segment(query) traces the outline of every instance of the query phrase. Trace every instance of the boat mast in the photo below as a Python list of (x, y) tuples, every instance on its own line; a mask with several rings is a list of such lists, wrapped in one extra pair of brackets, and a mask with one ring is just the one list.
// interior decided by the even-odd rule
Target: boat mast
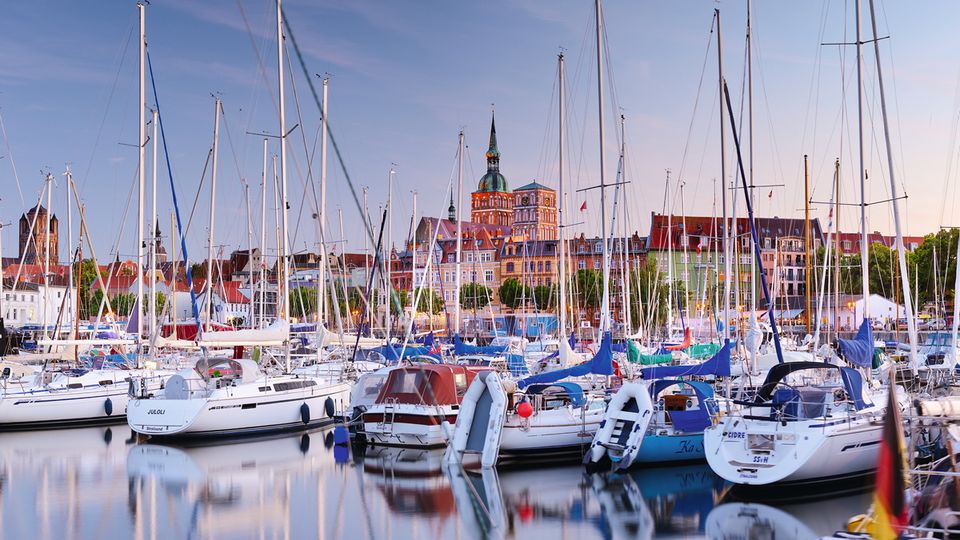
[[(911, 293), (907, 270), (906, 259), (897, 191), (893, 165), (893, 159), (885, 97), (885, 92), (882, 74), (874, 6), (873, 0), (869, 0), (870, 11), (878, 81), (882, 116), (883, 121), (890, 187), (896, 233), (899, 272), (901, 276), (904, 294), (905, 312), (907, 320), (910, 343), (910, 359), (912, 372), (916, 375), (918, 366), (917, 345), (917, 332), (910, 299)], [(958, 326), (958, 313), (960, 306), (955, 300), (952, 329), (951, 356), (955, 363)], [(958, 266), (955, 284), (960, 284), (960, 266)], [(866, 259), (864, 259), (864, 268), (866, 268)]]
[(254, 305), (254, 270), (253, 266), (254, 262), (253, 257), (253, 225), (249, 189), (249, 185), (245, 180), (243, 184), (247, 214), (247, 234), (248, 254), (247, 258), (248, 276), (248, 284), (250, 291), (250, 295), (246, 325), (250, 328), (254, 328), (254, 318), (255, 312)]
[[(340, 270), (346, 274), (346, 266), (345, 257), (347, 249), (347, 242), (344, 229), (342, 209), (338, 207), (337, 211), (339, 224), (341, 243), (340, 251), (341, 255), (340, 262)], [(344, 313), (350, 313), (351, 311), (349, 305), (349, 297), (346, 284), (346, 279), (341, 279), (340, 281), (342, 290), (344, 306)], [(352, 318), (348, 316), (347, 321), (346, 330), (349, 331)], [(339, 316), (339, 310), (337, 312)]]
[(666, 169), (666, 187), (664, 199), (664, 208), (667, 215), (667, 241), (668, 255), (667, 259), (668, 269), (668, 274), (667, 278), (668, 284), (668, 292), (667, 305), (668, 311), (666, 333), (666, 339), (669, 340), (672, 332), (673, 324), (673, 237), (672, 222), (673, 200), (670, 190), (670, 170)]
[(215, 115), (212, 158), (210, 201), (210, 211), (208, 225), (208, 248), (206, 286), (206, 298), (205, 307), (207, 323), (207, 330), (211, 329), (212, 317), (212, 309), (214, 288), (213, 279), (213, 241), (214, 233), (216, 193), (216, 187), (218, 167), (218, 149), (220, 114), (220, 96), (215, 96)]
[(606, 221), (605, 196), (605, 144), (604, 121), (603, 54), (603, 24), (601, 0), (595, 0), (596, 20), (597, 70), (598, 80), (598, 117), (599, 139), (599, 165), (601, 218), (602, 254), (603, 259), (602, 266), (603, 277), (602, 300), (602, 311), (600, 325), (601, 334), (610, 330), (610, 295), (609, 290), (610, 268)]
[(566, 293), (567, 263), (564, 218), (565, 195), (564, 186), (564, 147), (565, 125), (565, 62), (564, 55), (562, 51), (558, 56), (558, 83), (559, 89), (558, 126), (559, 169), (558, 178), (559, 182), (558, 213), (559, 247), (559, 310), (560, 340), (567, 340), (567, 300)]
[(629, 240), (626, 225), (626, 183), (625, 176), (626, 172), (625, 151), (625, 116), (620, 114), (621, 132), (620, 166), (621, 176), (620, 181), (622, 185), (617, 187), (622, 191), (619, 203), (621, 207), (620, 229), (623, 234), (620, 245), (621, 277), (622, 281), (621, 292), (624, 315), (625, 337), (633, 334), (633, 326), (630, 308)]
[(265, 137), (263, 140), (262, 163), (261, 186), (261, 204), (260, 227), (260, 253), (259, 258), (260, 268), (258, 285), (260, 290), (259, 301), (259, 327), (263, 328), (265, 320), (266, 272), (265, 256), (266, 242), (266, 233), (265, 229), (266, 217), (267, 191), (266, 185), (268, 148), (268, 141)]
[(726, 173), (725, 144), (725, 116), (723, 104), (723, 61), (720, 13), (719, 9), (715, 9), (717, 28), (718, 76), (718, 84), (720, 104), (720, 140), (721, 196), (723, 227), (722, 247), (724, 255), (723, 306), (723, 337), (725, 341), (730, 339), (729, 326), (730, 322), (729, 303), (730, 294), (731, 264), (730, 237), (736, 225), (728, 222), (727, 210), (728, 206), (727, 201)]
[[(72, 203), (69, 183), (72, 177), (72, 173), (68, 165), (66, 171), (67, 183), (66, 187), (67, 193), (67, 215), (68, 223), (67, 227), (68, 239), (68, 267), (67, 294), (67, 308), (68, 312), (73, 312), (73, 304), (69, 299), (73, 289), (74, 265), (73, 258), (74, 254), (73, 241), (72, 218)], [(71, 339), (77, 339), (79, 332), (74, 333), (72, 323), (71, 325)], [(77, 319), (77, 313), (73, 313), (73, 318)], [(74, 345), (74, 352), (77, 356), (77, 349)]]
[(457, 236), (456, 247), (456, 259), (455, 268), (456, 272), (455, 283), (455, 288), (453, 296), (454, 304), (454, 334), (459, 335), (461, 324), (460, 294), (462, 283), (462, 275), (461, 271), (462, 261), (462, 225), (460, 217), (460, 209), (462, 201), (463, 183), (463, 169), (464, 135), (462, 129), (458, 136), (458, 177), (457, 200), (455, 217), (456, 219), (456, 232)]
[(804, 239), (805, 263), (805, 311), (806, 333), (810, 335), (811, 329), (811, 322), (810, 318), (811, 314), (811, 265), (810, 261), (811, 253), (811, 237), (810, 214), (809, 174), (808, 157), (805, 153), (804, 158), (804, 182), (805, 198), (804, 202), (805, 208), (805, 235)]
[[(755, 192), (754, 173), (754, 131), (753, 108), (752, 61), (752, 0), (747, 0), (746, 31), (747, 81), (748, 105), (748, 130), (749, 134), (748, 143), (749, 160), (748, 165), (748, 177), (750, 188), (750, 197), (753, 198)], [(751, 260), (751, 286), (750, 290), (751, 308), (751, 319), (755, 319), (757, 308), (757, 271), (756, 250), (750, 250)], [(756, 348), (751, 348), (751, 360), (755, 365), (757, 352)]]
[(139, 91), (137, 108), (138, 138), (138, 194), (137, 243), (137, 267), (136, 271), (137, 291), (137, 298), (136, 303), (138, 360), (139, 364), (139, 353), (142, 353), (143, 319), (143, 266), (144, 250), (143, 245), (144, 233), (143, 228), (144, 216), (145, 178), (145, 120), (144, 116), (145, 100), (145, 59), (146, 49), (145, 26), (145, 6), (143, 2), (138, 2), (139, 24)]
[(417, 197), (417, 190), (411, 190), (412, 196), (413, 213), (411, 219), (411, 250), (410, 291), (411, 317), (416, 313), (416, 273), (417, 239), (416, 241)]
[[(287, 233), (288, 221), (287, 198), (286, 143), (285, 103), (284, 80), (284, 53), (282, 24), (283, 20), (282, 9), (282, 0), (276, 0), (278, 75), (279, 115), (281, 201), (282, 232), (280, 246), (281, 263), (280, 268), (281, 272), (278, 281), (278, 288), (281, 295), (287, 294), (287, 285), (286, 281), (289, 275), (288, 247), (288, 237)], [(290, 314), (289, 299), (281, 296), (282, 316), (285, 321), (289, 321)], [(290, 344), (284, 347), (285, 367), (287, 372), (291, 370)]]
[[(369, 242), (368, 235), (364, 235), (365, 271), (365, 278), (369, 279), (369, 275), (372, 273), (372, 266), (369, 251)], [(372, 336), (372, 330), (373, 326), (372, 319), (372, 298), (368, 298), (365, 304), (366, 317), (365, 318), (370, 329), (368, 334)], [(367, 223), (368, 227), (372, 227), (369, 216), (368, 201), (368, 192), (369, 188), (365, 186), (363, 189), (364, 214), (363, 219)], [(363, 329), (358, 327), (358, 337)]]
[(388, 220), (386, 224), (386, 230), (387, 242), (383, 249), (385, 257), (386, 269), (385, 273), (386, 277), (385, 290), (386, 295), (385, 326), (386, 342), (389, 344), (391, 336), (392, 319), (391, 312), (393, 301), (392, 272), (392, 225), (393, 219), (392, 196), (395, 173), (395, 168), (391, 165), (388, 178), (388, 195), (386, 212), (387, 210)]
[(320, 250), (318, 284), (318, 302), (317, 331), (319, 335), (321, 329), (325, 324), (327, 312), (326, 281), (326, 273), (328, 268), (325, 232), (326, 222), (326, 195), (327, 173), (327, 149), (328, 127), (327, 119), (329, 78), (325, 77), (322, 82), (321, 125), (321, 161), (320, 184), (320, 205), (318, 217), (319, 221), (320, 243)]
[(861, 39), (861, 0), (855, 0), (857, 76), (858, 121), (858, 135), (860, 194), (860, 215), (861, 243), (860, 247), (861, 257), (861, 273), (863, 304), (863, 320), (869, 319), (870, 315), (869, 304), (869, 282), (868, 265), (869, 261), (868, 244), (868, 237), (866, 221), (866, 193), (865, 189), (866, 173), (864, 138), (863, 100), (864, 96), (862, 44)]
[[(50, 235), (52, 190), (53, 175), (48, 172), (45, 179), (46, 187), (46, 191), (47, 205), (45, 217), (44, 242), (44, 276), (43, 283), (44, 287), (43, 302), (43, 335), (46, 340), (47, 336), (47, 327), (49, 323), (50, 285)], [(55, 329), (52, 338), (57, 338), (57, 332)]]
[(159, 241), (157, 207), (158, 151), (158, 110), (153, 109), (151, 113), (152, 131), (152, 175), (151, 188), (152, 192), (151, 201), (151, 222), (153, 229), (152, 240), (150, 244), (150, 276), (149, 307), (150, 315), (149, 334), (151, 342), (150, 351), (150, 358), (152, 362), (156, 356), (153, 345), (153, 341), (156, 331), (157, 306), (156, 299), (157, 245)]

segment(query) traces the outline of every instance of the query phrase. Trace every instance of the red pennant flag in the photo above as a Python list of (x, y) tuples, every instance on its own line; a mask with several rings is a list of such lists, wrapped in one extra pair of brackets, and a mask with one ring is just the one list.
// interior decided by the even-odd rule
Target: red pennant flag
[(580, 209), (581, 212), (583, 212), (587, 210), (587, 203), (588, 202), (584, 201), (581, 206)]

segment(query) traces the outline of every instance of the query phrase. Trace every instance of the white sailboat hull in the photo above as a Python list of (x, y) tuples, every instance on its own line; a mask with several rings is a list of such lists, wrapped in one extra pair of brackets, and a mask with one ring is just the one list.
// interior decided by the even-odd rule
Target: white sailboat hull
[(335, 420), (324, 413), (327, 398), (332, 399), (336, 411), (342, 413), (349, 402), (350, 385), (346, 383), (323, 384), (291, 390), (277, 391), (275, 384), (297, 379), (285, 377), (216, 390), (207, 397), (183, 399), (151, 398), (131, 400), (127, 419), (131, 429), (141, 434), (159, 437), (208, 437), (245, 435), (302, 429), (331, 423)]
[[(762, 485), (788, 483), (812, 483), (867, 475), (875, 469), (882, 435), (882, 424), (869, 415), (849, 422), (846, 418), (822, 419), (789, 423), (785, 426), (778, 422), (752, 420), (729, 416), (719, 424), (704, 431), (704, 443), (707, 460), (714, 472), (726, 480), (739, 485)], [(750, 442), (761, 440), (768, 441), (761, 449)]]
[(0, 430), (37, 429), (115, 423), (124, 422), (129, 400), (128, 381), (131, 376), (145, 376), (148, 390), (159, 390), (163, 375), (135, 370), (92, 370), (79, 377), (70, 377), (53, 385), (9, 384), (0, 391)]

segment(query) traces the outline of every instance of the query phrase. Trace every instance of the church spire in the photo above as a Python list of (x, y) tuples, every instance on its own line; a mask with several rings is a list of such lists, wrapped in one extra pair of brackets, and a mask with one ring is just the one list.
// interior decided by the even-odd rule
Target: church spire
[(492, 111), (491, 120), (491, 126), (489, 142), (489, 146), (486, 155), (488, 167), (488, 172), (499, 171), (499, 161), (500, 155), (497, 144), (495, 124), (495, 113)]
[(456, 222), (457, 216), (456, 208), (455, 206), (452, 192), (451, 191), (450, 200), (450, 205), (448, 208), (448, 219), (452, 222)]

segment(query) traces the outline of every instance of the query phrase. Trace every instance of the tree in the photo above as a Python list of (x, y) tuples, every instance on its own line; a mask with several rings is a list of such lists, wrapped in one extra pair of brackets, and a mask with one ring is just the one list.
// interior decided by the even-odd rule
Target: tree
[(316, 289), (304, 287), (298, 287), (290, 291), (288, 300), (290, 302), (289, 309), (290, 316), (302, 319), (317, 312), (318, 297)]
[(531, 298), (532, 292), (529, 286), (522, 284), (515, 278), (510, 278), (502, 282), (498, 290), (498, 294), (501, 304), (512, 309), (516, 309), (522, 306), (524, 302)]
[(431, 289), (417, 289), (415, 293), (419, 298), (417, 306), (417, 311), (421, 313), (427, 313), (433, 315), (441, 313), (444, 308), (444, 301), (442, 297)]
[(554, 311), (558, 302), (558, 290), (556, 286), (552, 286), (538, 285), (533, 290), (533, 296), (538, 310), (542, 312)]
[(131, 315), (135, 304), (136, 295), (130, 293), (117, 293), (111, 300), (112, 306), (116, 314), (120, 317)]
[[(655, 259), (651, 257), (647, 259), (646, 264), (638, 268), (631, 276), (630, 306), (632, 318), (637, 325), (641, 321), (650, 321), (652, 327), (658, 327), (666, 323), (668, 308), (668, 302), (674, 301), (670, 296), (670, 288), (663, 273), (660, 272)], [(676, 282), (673, 287), (684, 289), (683, 282)], [(685, 294), (681, 291), (680, 298), (684, 298)]]
[(594, 269), (580, 269), (574, 274), (573, 283), (574, 296), (578, 304), (583, 307), (590, 308), (597, 308), (601, 306), (602, 300), (602, 272)]
[(481, 309), (487, 306), (490, 302), (493, 294), (492, 289), (476, 282), (472, 282), (466, 284), (461, 287), (460, 292), (459, 299), (461, 307), (468, 310), (473, 309)]
[(190, 269), (191, 275), (193, 279), (202, 279), (206, 278), (206, 266), (201, 263), (194, 263), (190, 265)]
[(908, 255), (907, 267), (912, 290), (917, 292), (920, 304), (922, 305), (939, 297), (936, 287), (939, 286), (945, 300), (952, 301), (955, 296), (954, 286), (957, 256), (957, 237), (960, 232), (956, 229), (950, 229), (927, 235), (921, 245)]

